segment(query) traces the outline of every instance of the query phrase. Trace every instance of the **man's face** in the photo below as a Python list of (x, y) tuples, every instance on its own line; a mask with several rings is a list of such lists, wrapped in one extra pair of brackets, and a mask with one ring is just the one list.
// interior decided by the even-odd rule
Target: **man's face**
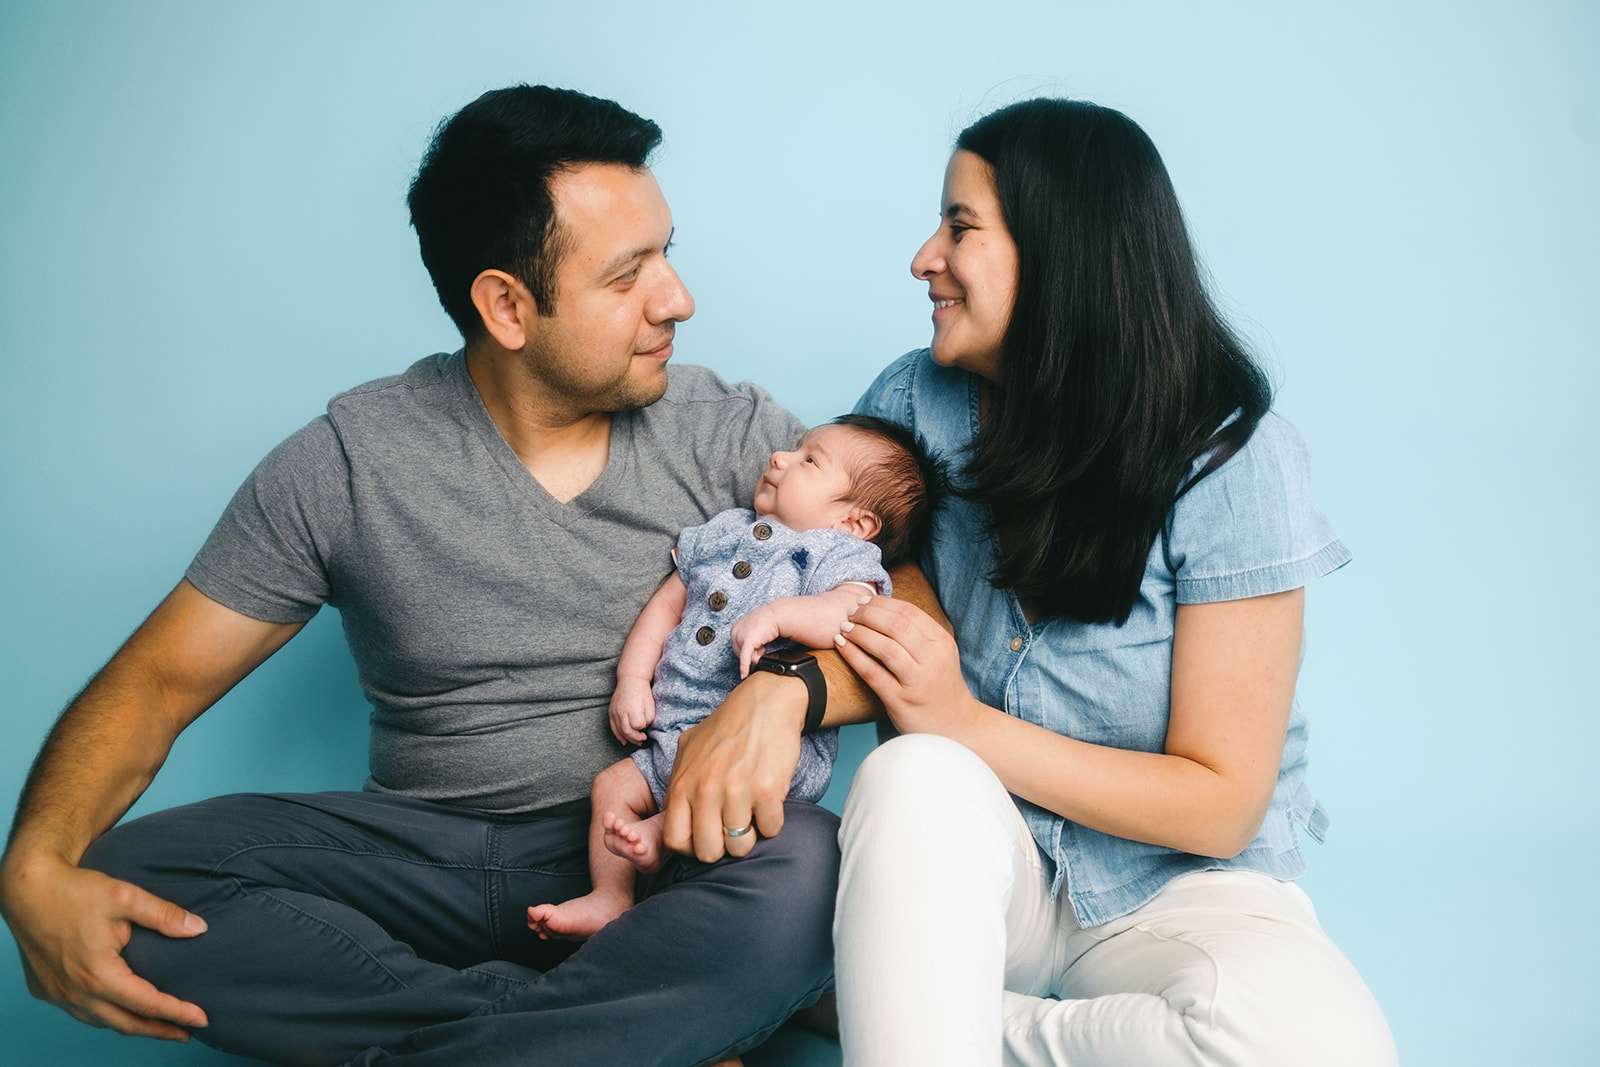
[(561, 238), (568, 249), (557, 269), (554, 314), (537, 319), (523, 354), (529, 372), (556, 397), (584, 412), (626, 410), (654, 403), (665, 392), (675, 324), (692, 316), (695, 303), (665, 257), (673, 229), (671, 213), (651, 172), (618, 165), (588, 164), (554, 177), (551, 184)]

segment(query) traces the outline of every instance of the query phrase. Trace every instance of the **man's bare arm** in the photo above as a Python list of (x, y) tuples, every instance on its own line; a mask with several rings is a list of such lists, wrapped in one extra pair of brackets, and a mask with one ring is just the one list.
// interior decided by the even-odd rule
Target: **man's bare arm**
[[(665, 844), (709, 863), (726, 854), (743, 856), (754, 846), (756, 834), (726, 837), (725, 829), (753, 823), (762, 836), (774, 836), (782, 830), (784, 801), (799, 758), (800, 738), (808, 695), (803, 685), (770, 673), (756, 672), (742, 682), (713, 714), (681, 735), (665, 804)], [(881, 702), (834, 650), (817, 650), (816, 657), (827, 681), (829, 699), (823, 724), (830, 727), (875, 720), (883, 715)], [(904, 563), (890, 571), (896, 597), (917, 605), (949, 629), (950, 625), (919, 566)]]
[[(824, 720), (824, 726), (833, 727), (877, 720), (883, 717), (883, 706), (877, 696), (834, 649), (814, 651), (826, 679), (828, 688), (828, 704)], [(895, 599), (910, 603), (923, 610), (949, 632), (955, 632), (926, 577), (916, 563), (897, 564), (890, 572)], [(802, 693), (801, 707), (803, 723), (804, 702)]]
[(181, 731), (299, 630), (302, 624), (267, 624), (225, 608), (183, 580), (59, 717), (28, 776), (0, 870), (0, 910), (18, 943), (31, 993), (57, 1004), (81, 1020), (127, 1033), (183, 1040), (188, 1036), (180, 1026), (205, 1026), (200, 1008), (159, 991), (129, 971), (120, 954), (134, 923), (173, 936), (192, 936), (203, 931), (204, 921), (136, 887), (77, 866), (89, 844), (113, 825), (149, 786)]

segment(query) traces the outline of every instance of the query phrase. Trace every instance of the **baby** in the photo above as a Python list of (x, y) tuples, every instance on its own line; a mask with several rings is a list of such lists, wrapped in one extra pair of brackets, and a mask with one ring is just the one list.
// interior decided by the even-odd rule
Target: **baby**
[[(794, 451), (774, 453), (754, 493), (753, 510), (731, 509), (681, 533), (674, 553), (676, 569), (643, 609), (622, 650), (610, 713), (611, 731), (625, 743), (651, 743), (601, 773), (593, 783), (590, 843), (591, 893), (559, 904), (529, 907), (528, 924), (543, 938), (586, 939), (633, 905), (635, 871), (651, 873), (664, 863), (661, 808), (681, 732), (709, 716), (772, 644), (782, 638), (810, 648), (829, 648), (849, 614), (871, 594), (891, 592), (885, 567), (918, 555), (944, 477), (911, 432), (872, 416), (847, 415), (807, 432)], [(837, 750), (836, 729), (805, 735), (789, 798), (814, 802), (826, 791)]]

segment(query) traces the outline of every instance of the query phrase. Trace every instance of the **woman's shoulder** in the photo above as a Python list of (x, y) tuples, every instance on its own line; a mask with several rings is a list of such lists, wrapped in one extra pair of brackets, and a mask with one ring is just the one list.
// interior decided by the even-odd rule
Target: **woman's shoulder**
[(1168, 563), (1177, 574), (1179, 602), (1237, 599), (1297, 587), (1349, 561), (1350, 555), (1312, 497), (1309, 450), (1299, 430), (1290, 421), (1271, 411), (1261, 418), (1247, 442), (1221, 466), (1195, 484), (1175, 504), (1169, 518), (1165, 544)]
[(917, 429), (950, 421), (952, 416), (965, 414), (971, 403), (970, 375), (962, 370), (940, 366), (933, 361), (929, 350), (925, 348), (909, 352), (890, 363), (866, 390), (855, 407), (855, 412), (874, 415)]

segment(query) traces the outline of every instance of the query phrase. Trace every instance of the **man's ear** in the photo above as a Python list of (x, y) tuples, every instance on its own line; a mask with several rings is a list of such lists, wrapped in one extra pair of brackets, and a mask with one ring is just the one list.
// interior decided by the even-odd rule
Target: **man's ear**
[(508, 273), (497, 269), (488, 269), (478, 275), (471, 286), (470, 295), (488, 334), (502, 347), (512, 351), (520, 351), (525, 348), (537, 318), (537, 307), (526, 286)]
[(862, 540), (870, 541), (880, 533), (882, 524), (878, 516), (870, 511), (853, 505), (847, 515), (835, 527)]

